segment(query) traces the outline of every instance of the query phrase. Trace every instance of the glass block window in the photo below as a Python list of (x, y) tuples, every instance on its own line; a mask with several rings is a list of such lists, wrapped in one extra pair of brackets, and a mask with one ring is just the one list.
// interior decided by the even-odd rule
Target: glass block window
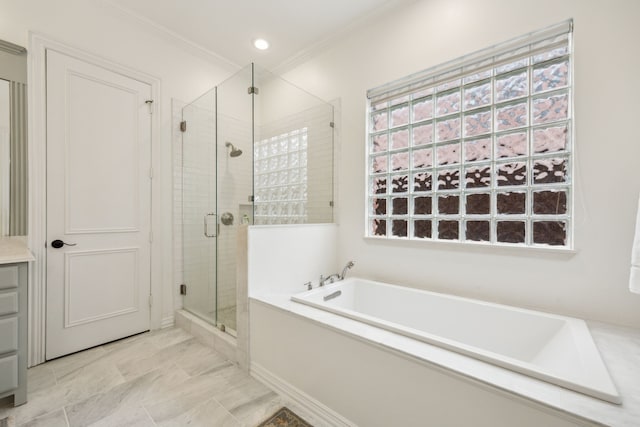
[(569, 21), (473, 54), (369, 91), (367, 161), (367, 235), (371, 237), (570, 248), (572, 240), (572, 75), (571, 22)]
[(278, 224), (305, 223), (307, 219), (307, 156), (308, 130), (306, 127), (256, 142), (254, 146), (254, 195), (254, 209), (255, 224)]

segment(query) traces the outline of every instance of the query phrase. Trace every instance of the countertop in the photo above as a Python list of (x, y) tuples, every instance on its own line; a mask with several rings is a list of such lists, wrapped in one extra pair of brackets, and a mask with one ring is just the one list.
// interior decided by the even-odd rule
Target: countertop
[(588, 321), (587, 325), (615, 384), (624, 402), (620, 405), (613, 404), (530, 377), (451, 351), (406, 337), (328, 312), (291, 301), (290, 295), (265, 293), (249, 295), (252, 299), (307, 318), (321, 325), (375, 345), (395, 350), (411, 358), (416, 358), (466, 376), (492, 387), (503, 390), (584, 419), (598, 425), (639, 427), (640, 423), (640, 330)]
[(5, 264), (35, 261), (35, 259), (29, 250), (26, 243), (26, 237), (22, 236), (13, 236), (9, 237), (0, 237), (0, 265)]

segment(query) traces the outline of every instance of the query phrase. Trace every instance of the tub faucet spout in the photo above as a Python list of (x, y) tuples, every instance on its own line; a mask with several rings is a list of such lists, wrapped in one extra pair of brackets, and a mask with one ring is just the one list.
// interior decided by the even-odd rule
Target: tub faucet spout
[(342, 271), (342, 272), (339, 277), (339, 280), (344, 280), (346, 276), (347, 271), (353, 267), (354, 266), (354, 262), (353, 261), (349, 261), (346, 265)]

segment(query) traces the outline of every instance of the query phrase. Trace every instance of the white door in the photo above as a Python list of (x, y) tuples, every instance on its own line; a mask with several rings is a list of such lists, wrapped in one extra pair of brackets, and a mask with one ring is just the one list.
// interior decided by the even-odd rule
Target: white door
[[(48, 49), (47, 56), (47, 293), (46, 358), (50, 359), (148, 330), (150, 322), (150, 293), (151, 109), (145, 102), (151, 98), (151, 86), (135, 79)], [(52, 243), (57, 240), (67, 243), (59, 249)]]

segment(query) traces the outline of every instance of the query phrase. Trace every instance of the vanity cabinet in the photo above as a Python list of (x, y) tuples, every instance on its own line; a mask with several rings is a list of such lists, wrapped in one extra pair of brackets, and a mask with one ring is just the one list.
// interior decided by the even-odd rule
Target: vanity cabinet
[(27, 262), (0, 264), (0, 398), (13, 394), (15, 406), (26, 403), (27, 393), (27, 304)]

